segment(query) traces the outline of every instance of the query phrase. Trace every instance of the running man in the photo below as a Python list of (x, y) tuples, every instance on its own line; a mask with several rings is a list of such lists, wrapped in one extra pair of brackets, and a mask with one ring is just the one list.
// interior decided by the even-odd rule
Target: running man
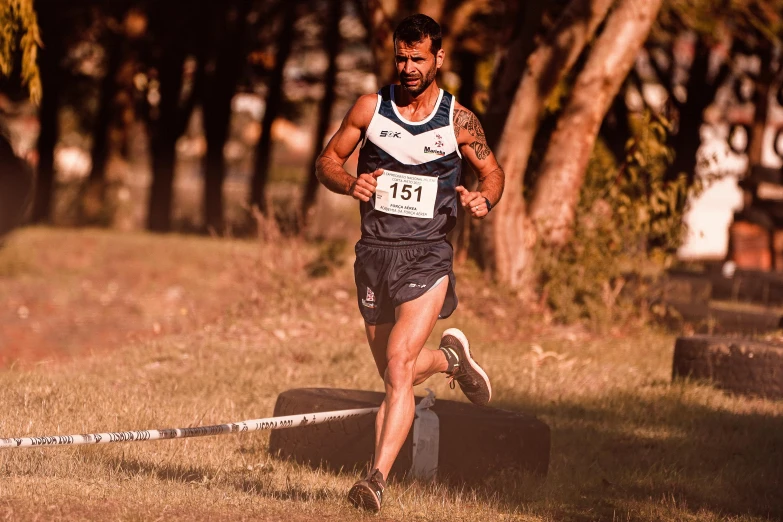
[[(457, 306), (452, 246), (446, 240), (447, 233), (456, 225), (458, 201), (473, 218), (482, 220), (499, 201), (504, 187), (504, 174), (486, 142), (483, 128), (474, 114), (437, 86), (435, 77), (445, 58), (440, 26), (430, 18), (419, 13), (403, 20), (394, 32), (395, 62), (401, 84), (385, 86), (378, 93), (360, 96), (316, 162), (318, 179), (330, 190), (360, 200), (362, 238), (356, 245), (355, 277), (359, 308), (364, 319), (367, 338), (379, 373), (385, 383), (386, 395), (376, 418), (375, 452), (370, 474), (351, 488), (347, 497), (355, 506), (379, 512), (386, 478), (414, 421), (414, 387), (437, 373), (446, 373), (474, 404), (485, 405), (491, 399), (491, 385), (486, 373), (472, 357), (466, 335), (454, 327), (444, 331), (438, 351), (423, 348), (438, 319), (450, 316)], [(480, 181), (476, 192), (458, 185), (463, 157), (469, 162)], [(359, 143), (358, 178), (349, 174), (342, 167)]]

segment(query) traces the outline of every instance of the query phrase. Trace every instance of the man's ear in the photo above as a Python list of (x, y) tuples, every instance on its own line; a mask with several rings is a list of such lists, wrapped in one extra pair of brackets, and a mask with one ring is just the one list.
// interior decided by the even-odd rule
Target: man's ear
[(436, 55), (436, 66), (437, 68), (441, 68), (443, 64), (445, 57), (445, 51), (442, 47), (441, 49), (439, 49)]

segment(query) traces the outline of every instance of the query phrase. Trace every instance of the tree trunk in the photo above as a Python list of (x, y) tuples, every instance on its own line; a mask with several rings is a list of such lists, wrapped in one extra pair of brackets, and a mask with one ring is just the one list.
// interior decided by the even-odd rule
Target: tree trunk
[(204, 190), (203, 194), (204, 224), (207, 230), (220, 234), (224, 232), (224, 218), (223, 187), (226, 175), (224, 148), (228, 137), (231, 114), (231, 104), (245, 63), (244, 44), (245, 25), (250, 5), (249, 0), (243, 0), (236, 5), (218, 7), (215, 19), (222, 21), (220, 41), (217, 51), (215, 71), (211, 78), (209, 94), (203, 99), (204, 123), (207, 147)]
[(158, 138), (151, 145), (153, 176), (149, 194), (147, 224), (149, 230), (157, 232), (166, 232), (171, 230), (171, 216), (173, 201), (173, 185), (176, 163), (175, 139), (168, 139)]
[(33, 186), (32, 174), (26, 164), (14, 154), (11, 145), (4, 135), (0, 132), (0, 241), (3, 236), (21, 223), (28, 208)]
[(157, 120), (150, 124), (150, 146), (152, 153), (152, 164), (153, 176), (149, 194), (147, 224), (149, 231), (166, 232), (170, 230), (173, 205), (176, 153), (175, 148), (177, 140), (183, 133), (190, 118), (193, 107), (193, 96), (184, 104), (180, 101), (183, 82), (183, 66), (186, 58), (194, 45), (194, 39), (203, 38), (201, 22), (205, 18), (202, 11), (194, 9), (183, 9), (177, 3), (161, 2), (154, 5), (154, 9), (150, 18), (153, 34), (162, 34), (162, 40), (159, 44), (161, 55), (158, 65), (160, 88), (160, 101)]
[(324, 79), (324, 95), (320, 102), (318, 120), (310, 163), (310, 171), (300, 208), (301, 224), (306, 225), (308, 213), (315, 203), (319, 182), (316, 175), (315, 163), (324, 145), (324, 141), (331, 121), (332, 108), (336, 97), (335, 87), (338, 69), (337, 64), (337, 58), (340, 48), (340, 40), (339, 25), (342, 11), (341, 6), (341, 0), (330, 0), (328, 8), (329, 9), (324, 33), (324, 45), (328, 55), (328, 65)]
[(530, 55), (525, 73), (514, 97), (497, 150), (497, 158), (506, 175), (506, 189), (501, 204), (488, 215), (483, 224), (482, 251), (485, 265), (494, 275), (497, 280), (518, 289), (523, 289), (530, 284), (530, 263), (534, 241), (527, 219), (523, 191), (524, 176), (535, 136), (546, 101), (560, 80), (572, 66), (606, 14), (613, 0), (573, 0), (541, 45)]
[(478, 56), (472, 52), (466, 51), (456, 52), (454, 58), (455, 62), (459, 64), (460, 87), (457, 93), (457, 99), (463, 106), (472, 111), (474, 110), (473, 98), (476, 92), (476, 76), (478, 64)]
[(39, 158), (35, 186), (34, 200), (31, 220), (36, 223), (51, 223), (55, 175), (54, 166), (54, 150), (59, 137), (59, 124), (58, 120), (60, 89), (62, 82), (62, 72), (60, 66), (64, 45), (62, 41), (62, 28), (56, 7), (49, 5), (38, 13), (38, 18), (44, 47), (39, 50), (39, 63), (43, 94), (39, 111), (40, 131), (37, 146)]
[(372, 40), (372, 50), (378, 87), (395, 82), (397, 76), (394, 60), (393, 34), (394, 30), (393, 24), (398, 12), (398, 0), (368, 0), (367, 4), (369, 13), (370, 29)]
[(157, 232), (170, 232), (174, 192), (173, 188), (176, 160), (175, 144), (182, 131), (179, 120), (179, 109), (178, 105), (182, 82), (183, 65), (185, 56), (176, 50), (167, 50), (160, 71), (160, 85), (161, 99), (159, 107), (159, 120), (153, 124), (150, 142), (153, 175), (149, 193), (147, 222), (149, 230)]
[(616, 163), (620, 164), (624, 162), (626, 155), (626, 144), (631, 136), (631, 130), (629, 122), (629, 110), (623, 93), (627, 90), (623, 88), (618, 96), (615, 97), (608, 112), (601, 125), (599, 134), (614, 157)]
[(418, 12), (432, 18), (437, 22), (441, 23), (446, 1), (444, 0), (419, 0), (418, 5)]
[(575, 214), (575, 210), (585, 173), (602, 120), (629, 72), (639, 50), (643, 44), (662, 4), (662, 0), (622, 0), (609, 17), (605, 28), (597, 40), (583, 69), (578, 76), (568, 101), (560, 117), (545, 154), (530, 209), (530, 216), (542, 241), (549, 245), (563, 245), (569, 236)]
[(283, 97), (283, 71), (291, 51), (294, 34), (294, 25), (296, 18), (296, 2), (290, 0), (285, 2), (281, 32), (277, 39), (278, 43), (274, 69), (271, 76), (267, 95), (260, 139), (257, 146), (255, 160), (255, 167), (250, 189), (250, 206), (256, 206), (263, 213), (267, 211), (266, 196), (266, 185), (269, 175), (269, 169), (271, 157), (271, 130), (273, 122), (277, 118)]
[(106, 168), (109, 156), (109, 143), (108, 136), (114, 119), (115, 111), (114, 103), (118, 90), (116, 78), (123, 56), (122, 37), (111, 30), (106, 40), (106, 49), (108, 56), (106, 73), (101, 82), (101, 87), (98, 110), (93, 135), (93, 144), (91, 152), (92, 163), (86, 185), (81, 196), (80, 209), (82, 223), (94, 224), (100, 222), (101, 215), (105, 208), (106, 180)]
[[(453, 27), (454, 15), (461, 9), (475, 2), (471, 0), (463, 0), (457, 8), (451, 11), (450, 16), (448, 21), (444, 19), (445, 0), (418, 0), (417, 13), (426, 15), (433, 19), (441, 25), (443, 38), (441, 44), (446, 53), (443, 65), (440, 71), (440, 75), (444, 72), (452, 70), (452, 57), (453, 45), (456, 34), (460, 29)], [(393, 54), (389, 57), (393, 58)], [(395, 74), (395, 81), (397, 79)]]
[(759, 52), (761, 62), (759, 75), (755, 82), (754, 109), (754, 117), (751, 126), (751, 132), (748, 138), (748, 164), (749, 172), (753, 167), (762, 165), (762, 160), (764, 141), (764, 135), (767, 123), (769, 108), (769, 101), (771, 85), (774, 80), (772, 48), (766, 44)]
[(497, 145), (505, 124), (516, 90), (519, 86), (528, 58), (535, 48), (535, 37), (539, 30), (545, 9), (546, 2), (538, 0), (527, 2), (524, 9), (524, 14), (516, 17), (516, 21), (509, 41), (502, 46), (506, 50), (500, 57), (495, 68), (490, 89), (488, 106), (483, 118), (483, 123), (490, 148)]
[(727, 64), (722, 65), (720, 74), (713, 78), (710, 77), (710, 62), (711, 50), (700, 37), (695, 44), (694, 57), (689, 72), (689, 78), (686, 85), (687, 97), (685, 103), (677, 104), (678, 118), (678, 128), (676, 134), (669, 140), (674, 152), (674, 159), (667, 173), (667, 179), (674, 180), (681, 173), (685, 173), (690, 183), (694, 179), (697, 162), (697, 153), (701, 143), (701, 136), (700, 132), (704, 117), (704, 111), (713, 102), (718, 89), (723, 82), (723, 78), (730, 70)]

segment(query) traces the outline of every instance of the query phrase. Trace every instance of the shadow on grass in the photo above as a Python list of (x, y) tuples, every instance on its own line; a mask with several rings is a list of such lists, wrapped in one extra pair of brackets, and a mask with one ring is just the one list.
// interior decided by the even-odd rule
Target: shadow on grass
[(334, 492), (324, 488), (305, 489), (287, 481), (285, 488), (274, 488), (271, 484), (271, 480), (267, 477), (255, 475), (247, 476), (252, 472), (236, 471), (221, 472), (214, 468), (173, 464), (159, 464), (132, 459), (117, 457), (104, 461), (104, 466), (129, 477), (141, 475), (154, 477), (161, 480), (203, 485), (207, 487), (223, 487), (227, 485), (243, 492), (277, 500), (286, 500), (302, 502), (324, 500), (334, 496)]
[[(713, 519), (728, 516), (748, 516), (774, 520), (783, 519), (783, 417), (728, 411), (725, 407), (696, 404), (690, 394), (677, 392), (683, 387), (660, 384), (647, 391), (652, 397), (626, 392), (618, 392), (595, 398), (543, 403), (528, 395), (506, 390), (494, 406), (536, 415), (551, 427), (552, 444), (549, 474), (545, 480), (531, 474), (508, 471), (488, 475), (480, 486), (470, 488), (452, 483), (440, 483), (432, 494), (470, 492), (475, 501), (496, 504), (503, 511), (537, 514), (568, 521), (682, 518), (683, 513)], [(302, 502), (338, 499), (343, 492), (288, 483), (283, 487), (273, 484), (270, 476), (240, 470), (224, 471), (206, 467), (151, 463), (142, 461), (115, 458), (103, 462), (106, 467), (130, 476), (142, 474), (165, 480), (222, 488), (227, 486), (246, 493), (272, 499)]]
[[(676, 384), (655, 398), (617, 392), (606, 397), (569, 402), (537, 403), (528, 396), (509, 392), (494, 406), (534, 414), (552, 427), (552, 444), (549, 476), (528, 507), (536, 511), (535, 503), (545, 502), (558, 512), (555, 518), (573, 520), (611, 519), (623, 513), (638, 516), (674, 509), (694, 513), (710, 512), (717, 516), (748, 515), (775, 520), (783, 518), (783, 417), (751, 413), (743, 414), (691, 403), (678, 393)], [(506, 497), (504, 501), (513, 503), (515, 499)]]

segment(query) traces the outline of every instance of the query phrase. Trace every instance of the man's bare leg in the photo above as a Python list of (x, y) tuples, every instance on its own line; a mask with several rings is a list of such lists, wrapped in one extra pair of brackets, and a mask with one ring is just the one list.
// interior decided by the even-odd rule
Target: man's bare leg
[[(447, 369), (445, 357), (433, 351), (422, 349), (434, 327), (443, 304), (448, 285), (442, 284), (414, 300), (400, 305), (396, 311), (396, 321), (389, 332), (385, 353), (385, 368), (383, 374), (386, 391), (386, 396), (376, 417), (376, 441), (374, 465), (386, 478), (406, 438), (413, 421), (415, 405), (413, 389), (414, 382), (422, 382), (433, 374)], [(371, 344), (376, 361), (382, 361), (379, 346), (380, 342), (385, 335), (377, 335), (384, 333), (375, 329)]]
[[(383, 323), (385, 324), (374, 325), (366, 324), (365, 327), (368, 341), (380, 376), (383, 379), (387, 367), (386, 350), (388, 342), (394, 323)], [(422, 349), (416, 361), (415, 368), (414, 386), (421, 384), (434, 374), (444, 372), (448, 369), (447, 361), (444, 354), (441, 350), (436, 350)]]
[[(394, 323), (385, 323), (378, 325), (365, 324), (367, 337), (380, 375), (383, 379), (387, 368), (386, 349)], [(421, 384), (434, 374), (447, 371), (448, 365), (444, 353), (440, 350), (422, 349), (416, 361), (415, 367), (414, 386)], [(385, 401), (380, 407), (376, 420), (376, 425), (382, 426), (385, 415)], [(379, 447), (382, 430), (376, 428), (375, 439), (375, 448)]]

